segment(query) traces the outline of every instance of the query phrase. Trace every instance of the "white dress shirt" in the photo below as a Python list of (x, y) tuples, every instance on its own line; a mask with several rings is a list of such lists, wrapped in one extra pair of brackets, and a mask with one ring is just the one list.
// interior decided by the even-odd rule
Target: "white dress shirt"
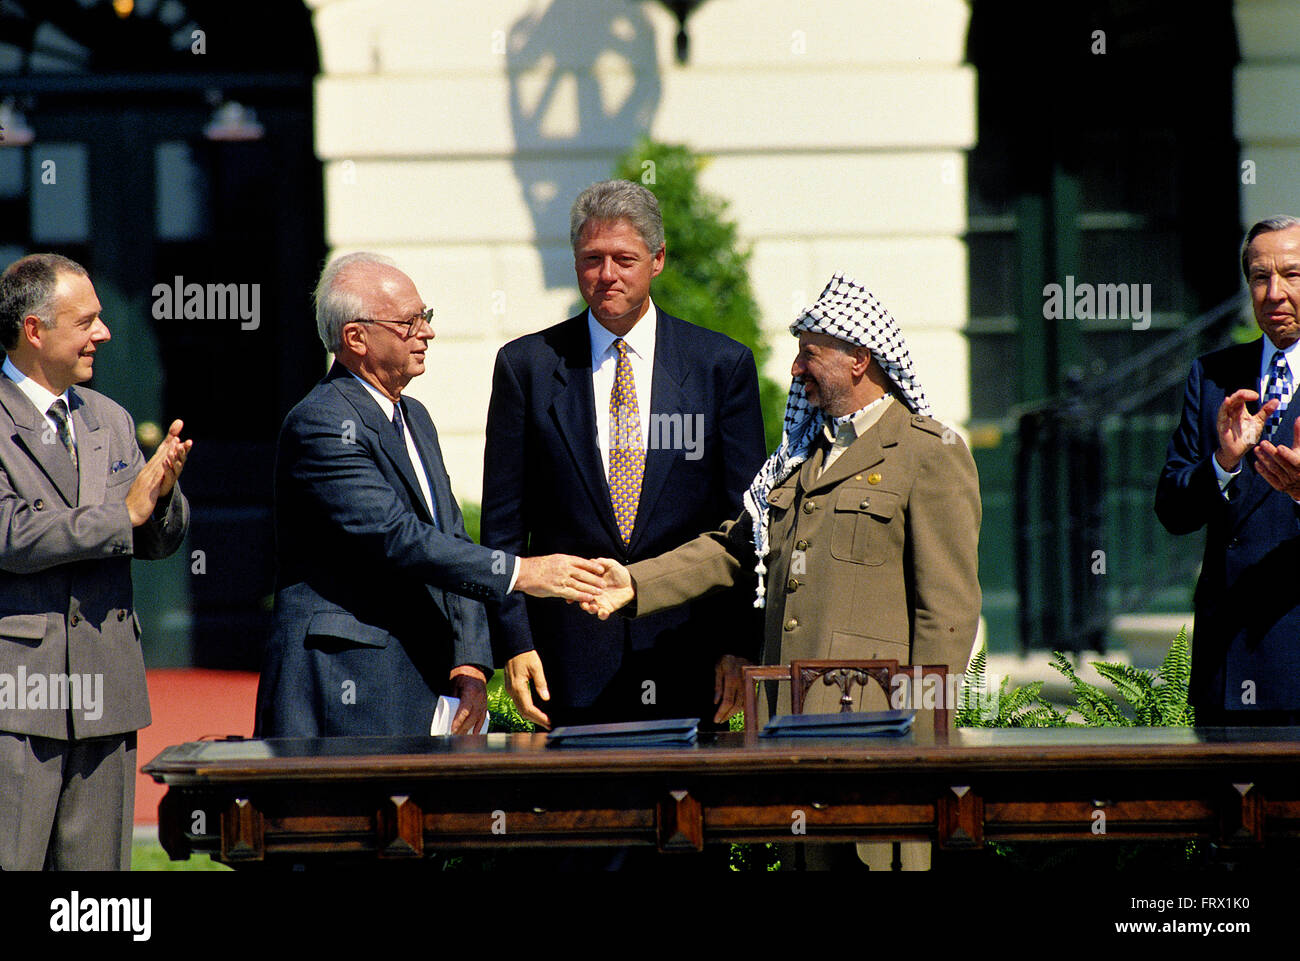
[[(406, 450), (415, 473), (420, 490), (425, 503), (428, 508), (436, 526), (437, 522), (437, 512), (435, 508), (427, 475), (423, 464), (413, 440), (409, 421), (403, 413), (403, 434)], [(375, 387), (353, 372), (349, 371), (362, 385), (377, 403), (386, 420), (391, 423), (395, 406), (393, 402)], [(519, 574), (521, 559), (516, 555), (511, 580), (507, 591), (513, 591)]]
[[(610, 426), (610, 403), (619, 355), (614, 343), (616, 336), (599, 323), (588, 310), (587, 316), (592, 356), (593, 391), (598, 445), (606, 477), (609, 477)], [(648, 298), (648, 309), (623, 339), (626, 343), (636, 392), (642, 450), (649, 433), (652, 383), (657, 324), (657, 309)]]
[(55, 431), (57, 437), (58, 423), (48, 411), (56, 400), (62, 399), (69, 412), (68, 423), (74, 446), (76, 441), (74, 424), (72, 419), (70, 398), (67, 389), (61, 395), (55, 395), (31, 378), (19, 371), (8, 356), (5, 356), (2, 368), (4, 375), (8, 376), (45, 418), (47, 422)]

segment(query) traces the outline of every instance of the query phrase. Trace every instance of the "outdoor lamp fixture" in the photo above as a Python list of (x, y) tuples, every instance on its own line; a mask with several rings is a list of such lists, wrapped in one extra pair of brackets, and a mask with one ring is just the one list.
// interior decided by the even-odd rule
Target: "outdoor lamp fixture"
[(34, 131), (28, 124), (23, 114), (17, 111), (12, 100), (5, 100), (0, 105), (0, 146), (24, 146), (30, 144), (33, 140), (35, 135)]
[(264, 137), (264, 127), (258, 122), (254, 111), (233, 101), (226, 101), (216, 109), (209, 124), (204, 127), (204, 137), (210, 141), (227, 142), (256, 141)]
[(674, 14), (679, 24), (679, 28), (676, 38), (676, 59), (681, 64), (685, 64), (688, 58), (689, 46), (689, 39), (686, 29), (686, 20), (705, 0), (660, 0), (660, 2)]

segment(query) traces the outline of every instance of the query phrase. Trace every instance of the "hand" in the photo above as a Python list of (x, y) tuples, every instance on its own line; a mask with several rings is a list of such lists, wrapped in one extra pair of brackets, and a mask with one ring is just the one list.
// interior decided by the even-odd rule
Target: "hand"
[(603, 583), (603, 568), (598, 562), (565, 554), (554, 554), (538, 557), (520, 558), (520, 568), (514, 589), (538, 597), (556, 597), (569, 601), (589, 602), (596, 598)]
[(1300, 497), (1300, 420), (1297, 420), (1293, 431), (1293, 447), (1275, 445), (1269, 441), (1262, 441), (1256, 449), (1255, 466), (1257, 471), (1271, 487), (1295, 499)]
[[(722, 723), (743, 710), (744, 700), (743, 668), (751, 663), (747, 659), (731, 655), (722, 655), (715, 667), (715, 691), (714, 700), (719, 706), (714, 718), (714, 723)], [(746, 726), (755, 722), (751, 719), (746, 718)]]
[(486, 681), (481, 671), (471, 665), (461, 665), (453, 670), (451, 678), (453, 695), (459, 699), (459, 707), (451, 723), (450, 734), (477, 734), (487, 713), (487, 704)]
[(1241, 389), (1224, 399), (1217, 415), (1216, 425), (1219, 441), (1219, 447), (1214, 456), (1224, 470), (1230, 472), (1235, 471), (1242, 457), (1259, 443), (1267, 419), (1277, 408), (1280, 402), (1275, 399), (1267, 401), (1254, 416), (1246, 411), (1246, 403), (1258, 400), (1260, 395), (1253, 390)]
[(193, 440), (181, 441), (179, 436), (183, 427), (183, 423), (180, 419), (172, 421), (167, 436), (160, 445), (160, 449), (168, 445), (172, 448), (167, 458), (167, 468), (159, 494), (159, 498), (165, 498), (170, 494), (184, 467), (185, 461), (193, 445)]
[(533, 704), (532, 687), (535, 687), (539, 698), (544, 701), (549, 701), (549, 692), (541, 660), (535, 649), (514, 656), (508, 661), (504, 671), (504, 679), (507, 690), (519, 712), (525, 719), (549, 728), (550, 724), (549, 717)]
[(595, 563), (601, 565), (603, 571), (602, 590), (598, 596), (589, 601), (579, 603), (583, 610), (604, 620), (635, 598), (635, 587), (627, 568), (618, 562), (608, 558), (599, 558)]

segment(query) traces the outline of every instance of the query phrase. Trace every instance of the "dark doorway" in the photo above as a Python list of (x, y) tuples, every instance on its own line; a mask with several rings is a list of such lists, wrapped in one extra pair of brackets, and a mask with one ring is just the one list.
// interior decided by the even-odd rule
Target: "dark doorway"
[[(1190, 608), (1188, 566), (1200, 552), (1161, 530), (1151, 509), (1155, 480), (1180, 405), (1178, 387), (1147, 397), (1147, 370), (1133, 377), (1098, 410), (1078, 402), (1093, 384), (1240, 290), (1235, 251), (1240, 241), (1238, 148), (1233, 130), (1233, 71), (1238, 59), (1231, 0), (1200, 3), (1194, 11), (1154, 0), (1107, 0), (1062, 4), (975, 0), (967, 56), (978, 72), (978, 143), (969, 160), (970, 340), (972, 435), (985, 498), (980, 561), (991, 647), (1005, 651), (1021, 645), (1079, 649), (1104, 645), (1109, 612)], [(1140, 286), (1148, 315), (1054, 318), (1044, 304), (1047, 284)], [(1032, 424), (1045, 448), (1023, 454), (1023, 424)], [(1165, 366), (1186, 367), (1195, 344)]]
[[(173, 559), (135, 565), (136, 602), (144, 625), (148, 665), (256, 668), (267, 627), (273, 576), (271, 489), (274, 443), (283, 415), (322, 373), (324, 355), (313, 328), (309, 296), (324, 253), (322, 175), (313, 151), (312, 82), (319, 68), (310, 14), (301, 3), (256, 4), (207, 0), (99, 3), (35, 0), (0, 7), (0, 100), (22, 119), (27, 142), (0, 147), (0, 255), (6, 263), (31, 250), (54, 249), (86, 264), (100, 297), (113, 340), (102, 351), (93, 386), (122, 403), (135, 418), (146, 454), (173, 417), (183, 419), (195, 446), (181, 483), (194, 508), (189, 542)], [(200, 302), (185, 295), (211, 290)]]

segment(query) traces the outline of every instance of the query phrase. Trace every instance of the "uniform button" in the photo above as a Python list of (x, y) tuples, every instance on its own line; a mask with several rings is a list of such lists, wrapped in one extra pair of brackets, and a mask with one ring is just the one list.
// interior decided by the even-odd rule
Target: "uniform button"
[(862, 501), (859, 506), (859, 510), (868, 510), (870, 502), (868, 497)]
[(796, 544), (796, 549), (802, 551), (806, 551), (809, 546), (809, 542), (805, 539), (800, 539)]
[(869, 474), (867, 480), (869, 484), (874, 485), (881, 483), (882, 477), (880, 473), (872, 472), (874, 473)]
[(43, 510), (45, 505), (43, 499), (38, 498), (33, 502), (33, 506), (35, 510)]
[(789, 592), (793, 592), (797, 590), (800, 585), (800, 581), (795, 578), (790, 578), (787, 587)]
[(1228, 547), (1233, 548), (1237, 548), (1240, 544), (1240, 540), (1237, 538), (1233, 538), (1228, 542)]
[(126, 616), (126, 610), (119, 610), (117, 614), (117, 618), (120, 622), (125, 620)]
[(791, 631), (797, 628), (799, 623), (797, 617), (792, 617), (787, 620), (784, 626), (786, 631)]
[(80, 623), (80, 619), (78, 615), (75, 614), (71, 616), (70, 621), (71, 625), (75, 627)]
[(815, 502), (810, 500), (804, 503), (802, 509), (805, 514), (811, 514), (816, 508)]

